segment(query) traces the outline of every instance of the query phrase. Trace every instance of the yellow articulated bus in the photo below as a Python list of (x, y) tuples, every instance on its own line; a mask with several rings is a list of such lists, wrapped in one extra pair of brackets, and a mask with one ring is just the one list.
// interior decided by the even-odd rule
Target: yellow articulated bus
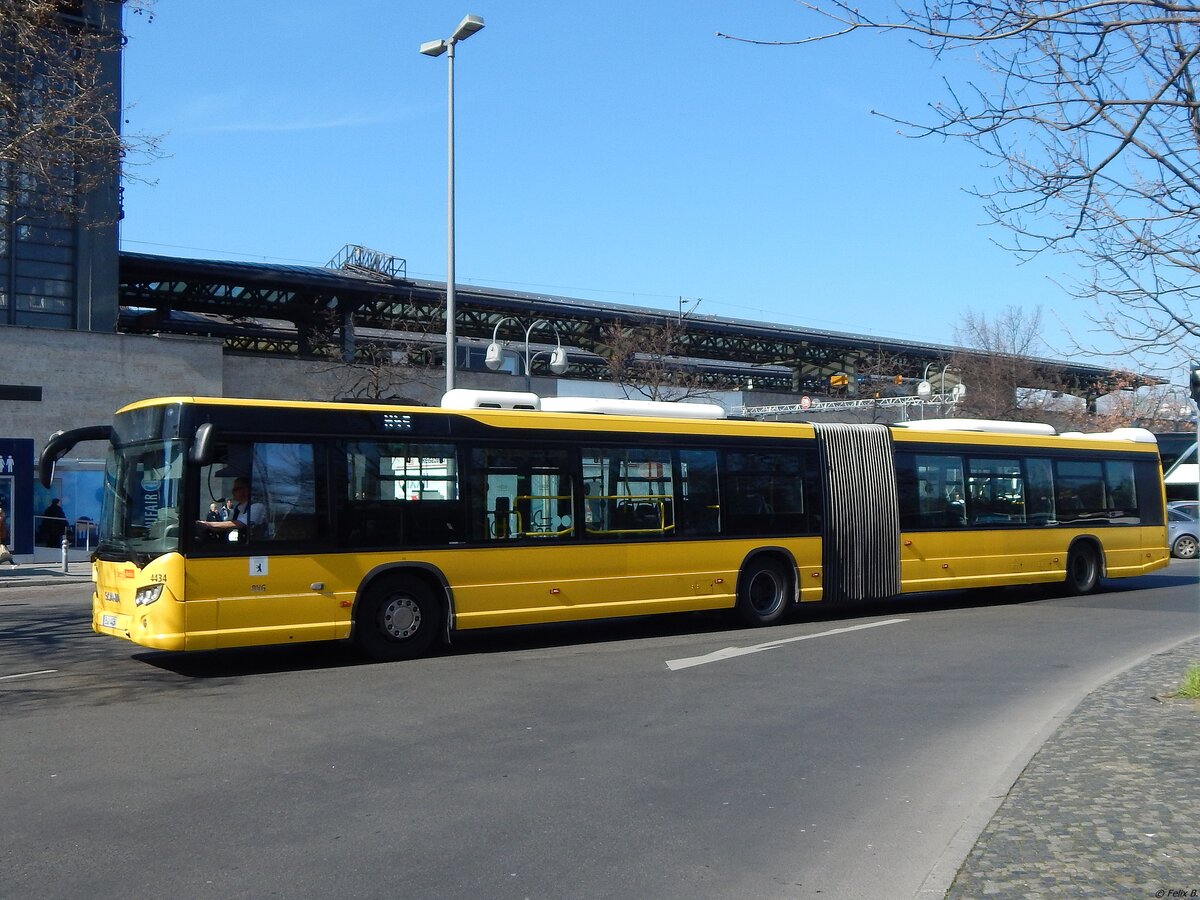
[(728, 419), (713, 405), (551, 400), (525, 394), (453, 391), (441, 408), (173, 397), (138, 402), (117, 412), (111, 424), (56, 434), (42, 451), (41, 478), (48, 483), (55, 461), (81, 440), (109, 443), (100, 538), (94, 557), (93, 630), (162, 650), (195, 650), (350, 638), (373, 658), (412, 658), (459, 631), (488, 627), (727, 608), (752, 627), (777, 623), (794, 602), (848, 603), (941, 589), (1055, 583), (1082, 595), (1104, 579), (1140, 575), (1168, 564), (1162, 476), (1153, 436), (1134, 429), (1103, 435), (1055, 435), (1050, 427), (954, 420), (903, 427), (756, 422)]

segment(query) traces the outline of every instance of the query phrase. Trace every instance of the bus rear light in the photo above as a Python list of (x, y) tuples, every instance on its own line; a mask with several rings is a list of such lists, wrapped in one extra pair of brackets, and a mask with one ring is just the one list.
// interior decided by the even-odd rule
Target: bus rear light
[(163, 588), (163, 583), (156, 584), (144, 587), (138, 589), (134, 597), (135, 606), (147, 606), (157, 601), (161, 595)]

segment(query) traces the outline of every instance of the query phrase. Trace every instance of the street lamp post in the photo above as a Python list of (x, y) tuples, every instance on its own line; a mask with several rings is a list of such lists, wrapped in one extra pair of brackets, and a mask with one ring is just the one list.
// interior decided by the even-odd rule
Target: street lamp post
[(1196, 424), (1197, 432), (1197, 444), (1194, 451), (1197, 464), (1198, 479), (1197, 496), (1200, 500), (1200, 362), (1191, 362), (1189, 370), (1189, 387), (1190, 395), (1197, 408)]
[[(526, 386), (527, 391), (531, 390), (531, 364), (533, 359), (544, 353), (550, 353), (549, 366), (552, 372), (560, 375), (566, 372), (569, 366), (567, 355), (561, 344), (561, 339), (556, 326), (547, 319), (539, 319), (526, 326), (517, 317), (505, 316), (496, 323), (493, 333), (493, 339), (486, 350), (485, 363), (492, 370), (498, 370), (502, 363), (502, 348), (497, 339), (500, 325), (507, 321), (512, 321), (525, 330), (525, 347), (524, 362)], [(557, 347), (552, 350), (542, 350), (531, 354), (530, 335), (538, 325), (549, 325), (555, 333)]]
[(446, 54), (448, 59), (448, 169), (447, 192), (447, 273), (446, 302), (446, 391), (454, 390), (455, 385), (456, 336), (455, 331), (456, 308), (455, 303), (455, 191), (454, 110), (454, 51), (456, 44), (485, 27), (483, 18), (468, 14), (460, 22), (449, 38), (422, 43), (419, 49), (422, 54), (432, 57), (437, 57)]
[[(924, 419), (924, 411), (925, 403), (933, 396), (938, 396), (938, 415), (943, 416), (946, 391), (946, 380), (950, 366), (944, 365), (938, 377), (938, 385), (935, 391), (933, 382), (929, 379), (930, 368), (937, 364), (931, 362), (925, 366), (921, 382), (917, 386), (917, 396), (926, 402), (921, 403), (921, 418)], [(966, 392), (965, 386), (959, 381), (951, 391), (951, 404), (960, 403)]]

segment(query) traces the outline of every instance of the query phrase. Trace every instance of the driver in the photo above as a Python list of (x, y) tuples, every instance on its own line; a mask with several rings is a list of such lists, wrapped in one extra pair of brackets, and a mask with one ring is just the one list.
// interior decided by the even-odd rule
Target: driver
[(233, 505), (229, 510), (228, 520), (216, 521), (197, 520), (197, 525), (208, 531), (215, 533), (227, 533), (235, 530), (254, 529), (262, 526), (265, 521), (265, 509), (262, 503), (250, 500), (250, 489), (249, 480), (244, 477), (237, 477), (234, 482), (232, 490)]

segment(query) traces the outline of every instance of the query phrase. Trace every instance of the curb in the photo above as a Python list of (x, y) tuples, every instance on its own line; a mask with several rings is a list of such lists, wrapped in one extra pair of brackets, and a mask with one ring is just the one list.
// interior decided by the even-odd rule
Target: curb
[[(989, 895), (1000, 897), (1052, 896), (1086, 872), (1092, 889), (1110, 890), (1137, 885), (1171, 885), (1187, 872), (1179, 846), (1194, 846), (1195, 825), (1182, 828), (1172, 812), (1180, 801), (1178, 789), (1165, 776), (1174, 771), (1186, 771), (1191, 753), (1187, 730), (1172, 743), (1172, 723), (1151, 701), (1157, 685), (1184, 672), (1179, 655), (1200, 652), (1200, 632), (1181, 639), (1172, 638), (1106, 679), (1068, 711), (1003, 796), (943, 896), (953, 898)], [(1022, 840), (1034, 831), (1059, 836), (1043, 842)], [(1140, 820), (1148, 815), (1153, 827)]]

